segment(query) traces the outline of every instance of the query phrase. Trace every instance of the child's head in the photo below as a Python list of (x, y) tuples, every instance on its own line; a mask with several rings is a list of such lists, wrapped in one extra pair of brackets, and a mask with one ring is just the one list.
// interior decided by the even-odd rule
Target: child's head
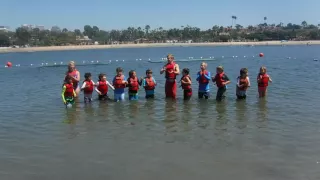
[(190, 70), (188, 68), (184, 68), (182, 71), (183, 75), (189, 75)]
[(167, 57), (168, 63), (170, 63), (174, 61), (174, 57), (173, 54), (168, 54)]
[(203, 62), (202, 62), (200, 66), (201, 71), (202, 70), (206, 70), (207, 66), (207, 63)]
[(91, 80), (91, 73), (85, 73), (84, 77), (86, 81), (87, 80)]
[(120, 67), (119, 66), (116, 70), (117, 75), (120, 76), (123, 74), (123, 69)]
[(246, 68), (242, 68), (240, 71), (240, 76), (243, 77), (243, 78), (248, 76), (248, 69)]
[(265, 66), (261, 66), (263, 67), (260, 67), (260, 74), (264, 74), (268, 71), (267, 70)]
[(216, 73), (218, 73), (219, 74), (224, 72), (224, 70), (223, 66), (218, 66), (216, 69)]
[(65, 83), (71, 84), (73, 81), (73, 80), (72, 76), (68, 75), (65, 77)]
[(68, 65), (68, 70), (71, 72), (75, 70), (75, 62), (74, 61), (70, 61)]
[(146, 71), (146, 76), (148, 77), (152, 77), (152, 71), (153, 70), (149, 69), (147, 70)]
[(129, 77), (136, 77), (136, 72), (134, 70), (130, 70), (132, 71), (129, 71)]
[(100, 73), (98, 77), (99, 79), (99, 81), (106, 81), (106, 74), (102, 73)]

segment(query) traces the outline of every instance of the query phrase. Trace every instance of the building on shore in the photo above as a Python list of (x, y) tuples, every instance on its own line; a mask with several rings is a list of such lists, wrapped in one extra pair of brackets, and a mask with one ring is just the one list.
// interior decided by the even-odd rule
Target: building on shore
[(0, 31), (7, 32), (11, 29), (10, 28), (9, 26), (0, 26)]

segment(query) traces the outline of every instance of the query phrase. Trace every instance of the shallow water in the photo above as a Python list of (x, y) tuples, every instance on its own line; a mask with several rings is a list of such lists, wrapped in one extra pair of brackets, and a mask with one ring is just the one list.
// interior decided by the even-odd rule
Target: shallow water
[[(319, 110), (319, 93), (320, 85), (319, 72), (320, 62), (313, 60), (320, 58), (319, 46), (288, 46), (284, 47), (262, 46), (260, 47), (182, 47), (126, 49), (24, 53), (0, 54), (0, 63), (4, 64), (8, 61), (22, 66), (9, 69), (0, 67), (0, 82), (2, 86), (0, 110), (0, 179), (80, 179), (195, 179), (257, 179), (261, 180), (286, 179), (294, 180), (309, 179), (320, 179)], [(60, 98), (61, 83), (66, 67), (35, 67), (42, 63), (66, 62), (72, 59), (81, 64), (84, 61), (98, 60), (102, 62), (112, 60), (111, 64), (104, 66), (78, 66), (80, 73), (91, 72), (95, 80), (99, 72), (106, 72), (110, 81), (115, 72), (115, 68), (119, 66), (124, 68), (126, 75), (129, 70), (135, 69), (139, 77), (144, 75), (146, 69), (151, 68), (158, 83), (155, 100), (147, 101), (143, 98), (145, 92), (141, 91), (139, 102), (107, 103), (94, 101), (91, 105), (85, 105), (81, 96), (73, 109), (65, 109)], [(208, 62), (208, 69), (213, 73), (217, 65), (223, 65), (227, 74), (232, 82), (228, 87), (228, 96), (225, 102), (216, 103), (214, 99), (216, 88), (211, 84), (212, 99), (205, 101), (197, 100), (197, 83), (193, 82), (194, 96), (190, 102), (182, 102), (182, 89), (178, 89), (178, 100), (174, 102), (164, 99), (164, 79), (158, 72), (163, 64), (159, 63), (148, 63), (147, 59), (158, 60), (168, 53), (174, 53), (176, 58), (201, 57), (206, 58), (214, 56), (218, 60)], [(241, 67), (248, 67), (252, 86), (248, 91), (247, 101), (235, 101), (235, 81)], [(267, 99), (258, 99), (255, 78), (261, 64), (266, 66), (274, 82), (269, 86)], [(180, 68), (189, 67), (194, 81), (200, 62), (179, 62)], [(265, 54), (264, 58), (252, 57), (261, 52)]]

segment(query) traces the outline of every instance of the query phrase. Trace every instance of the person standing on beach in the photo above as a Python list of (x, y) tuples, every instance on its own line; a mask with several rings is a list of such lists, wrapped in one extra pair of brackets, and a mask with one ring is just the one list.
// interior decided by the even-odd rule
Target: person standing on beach
[(165, 90), (166, 98), (169, 98), (176, 99), (177, 84), (176, 83), (176, 76), (180, 74), (179, 65), (174, 62), (174, 57), (172, 54), (168, 54), (167, 57), (167, 64), (161, 69), (160, 74), (162, 74), (165, 72), (166, 83), (165, 84)]
[(79, 84), (80, 80), (80, 73), (75, 67), (75, 63), (74, 61), (70, 61), (68, 65), (68, 71), (66, 72), (66, 76), (68, 76), (68, 75), (72, 77), (73, 85), (73, 87), (77, 95), (78, 96), (80, 92), (80, 88)]

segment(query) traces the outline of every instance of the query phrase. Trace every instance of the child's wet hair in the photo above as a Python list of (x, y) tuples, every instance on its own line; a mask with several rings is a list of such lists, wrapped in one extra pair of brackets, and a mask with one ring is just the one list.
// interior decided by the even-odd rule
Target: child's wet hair
[(260, 68), (260, 72), (261, 71), (265, 73), (267, 72), (267, 68), (265, 66), (261, 66)]
[(216, 68), (217, 70), (221, 70), (223, 73), (224, 69), (223, 66), (217, 66)]
[(132, 75), (133, 77), (133, 73), (136, 72), (134, 70), (130, 70), (129, 73), (130, 78)]
[(146, 74), (152, 74), (152, 70), (151, 69), (147, 69), (146, 72)]
[(116, 70), (116, 72), (123, 72), (123, 69), (121, 67), (117, 67)]
[(85, 73), (84, 78), (86, 78), (86, 79), (90, 77), (91, 77), (91, 73)]
[(240, 71), (240, 75), (243, 76), (241, 75), (246, 75), (248, 73), (248, 69), (247, 68), (242, 68)]
[(189, 68), (185, 68), (181, 71), (184, 73), (188, 75), (189, 75), (190, 72)]
[(98, 77), (100, 81), (102, 80), (105, 75), (106, 77), (106, 74), (102, 73), (100, 73)]
[(172, 54), (168, 54), (167, 57), (168, 58), (172, 57), (173, 59), (174, 57), (174, 55)]
[(72, 78), (72, 76), (71, 75), (67, 75), (65, 78), (65, 82), (68, 83), (69, 83), (69, 82)]

